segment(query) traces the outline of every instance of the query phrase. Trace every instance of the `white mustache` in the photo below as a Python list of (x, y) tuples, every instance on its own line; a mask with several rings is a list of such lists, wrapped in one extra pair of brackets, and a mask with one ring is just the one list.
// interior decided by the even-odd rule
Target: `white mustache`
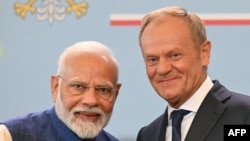
[(91, 107), (86, 106), (82, 107), (75, 107), (72, 111), (72, 113), (74, 113), (78, 114), (82, 112), (94, 113), (98, 114), (102, 116), (105, 114), (100, 108), (96, 107)]

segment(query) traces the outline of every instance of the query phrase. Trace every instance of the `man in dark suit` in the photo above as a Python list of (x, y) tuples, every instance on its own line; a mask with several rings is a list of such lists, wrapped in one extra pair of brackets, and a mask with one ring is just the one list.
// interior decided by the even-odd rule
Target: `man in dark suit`
[(246, 95), (241, 94), (230, 91), (226, 88), (217, 80), (211, 80), (207, 73), (207, 67), (210, 61), (211, 43), (207, 38), (205, 27), (201, 20), (196, 14), (192, 13), (181, 7), (173, 6), (175, 7), (167, 7), (155, 10), (145, 15), (143, 19), (139, 36), (140, 44), (141, 49), (145, 63), (147, 75), (151, 84), (160, 97), (167, 101), (167, 107), (164, 113), (148, 125), (140, 129), (137, 137), (137, 141), (171, 141), (175, 136), (173, 131), (174, 127), (172, 121), (176, 119), (171, 116), (172, 111), (179, 110), (184, 110), (189, 111), (183, 118), (181, 125), (181, 141), (224, 141), (224, 125), (250, 125), (250, 97)]

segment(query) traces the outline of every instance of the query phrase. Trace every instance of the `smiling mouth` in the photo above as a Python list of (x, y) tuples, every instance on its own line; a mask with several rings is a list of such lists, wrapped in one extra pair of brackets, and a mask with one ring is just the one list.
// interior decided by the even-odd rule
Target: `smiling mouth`
[(172, 78), (161, 79), (156, 82), (159, 83), (165, 83), (163, 82), (167, 83), (177, 79), (176, 77), (172, 77)]
[(82, 111), (78, 111), (73, 114), (80, 118), (84, 120), (91, 121), (97, 121), (101, 116), (101, 114), (92, 112), (86, 112), (84, 111), (80, 112)]

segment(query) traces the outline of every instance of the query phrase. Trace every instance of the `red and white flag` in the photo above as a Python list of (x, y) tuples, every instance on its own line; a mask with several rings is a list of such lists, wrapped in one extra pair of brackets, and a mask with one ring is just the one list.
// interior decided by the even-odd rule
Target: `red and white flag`
[[(209, 14), (206, 13), (202, 14), (196, 14), (204, 21), (205, 25), (250, 25), (250, 13), (225, 13)], [(111, 14), (110, 17), (110, 25), (115, 26), (136, 26), (140, 25), (141, 20), (144, 15), (142, 14)]]

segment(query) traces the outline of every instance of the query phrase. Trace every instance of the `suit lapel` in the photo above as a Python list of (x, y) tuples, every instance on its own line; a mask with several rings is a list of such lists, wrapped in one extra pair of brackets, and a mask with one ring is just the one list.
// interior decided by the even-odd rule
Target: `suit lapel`
[(168, 125), (168, 109), (167, 107), (164, 113), (162, 121), (158, 123), (160, 124), (157, 126), (160, 128), (157, 128), (157, 133), (156, 131), (157, 135), (156, 133), (157, 137), (154, 139), (157, 139), (157, 141), (165, 141), (166, 131), (166, 129)]
[(220, 87), (222, 86), (217, 82), (216, 81), (214, 86), (208, 94), (201, 105), (192, 123), (188, 133), (186, 137), (185, 141), (200, 141), (205, 140), (206, 136), (208, 135), (210, 131), (214, 126), (217, 121), (225, 110), (226, 108), (226, 106), (220, 102), (229, 97), (229, 94), (225, 91), (224, 87)]

